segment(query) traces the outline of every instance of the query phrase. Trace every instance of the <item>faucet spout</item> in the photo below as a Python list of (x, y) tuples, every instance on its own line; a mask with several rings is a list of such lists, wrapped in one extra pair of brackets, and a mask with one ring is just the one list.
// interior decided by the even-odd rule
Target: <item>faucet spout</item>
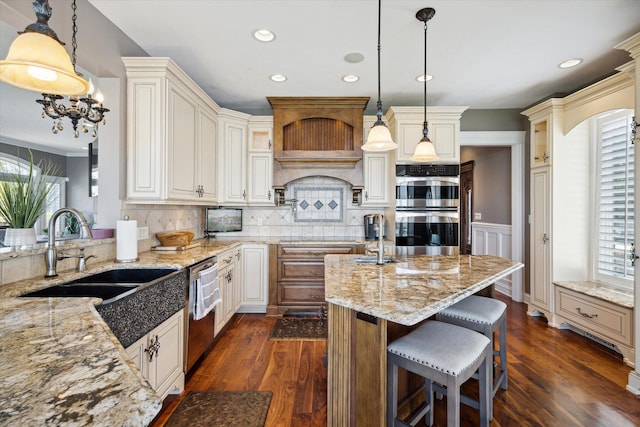
[(64, 213), (70, 213), (76, 217), (79, 223), (81, 232), (79, 237), (92, 239), (93, 235), (86, 219), (80, 211), (74, 208), (62, 208), (54, 212), (49, 221), (48, 236), (48, 246), (45, 255), (46, 270), (45, 277), (53, 277), (57, 276), (56, 267), (58, 258), (57, 253), (57, 249), (55, 245), (55, 224), (58, 217)]

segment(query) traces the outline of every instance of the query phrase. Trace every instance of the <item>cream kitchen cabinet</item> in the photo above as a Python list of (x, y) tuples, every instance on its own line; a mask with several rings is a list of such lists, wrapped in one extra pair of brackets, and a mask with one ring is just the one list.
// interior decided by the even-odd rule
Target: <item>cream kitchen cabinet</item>
[(218, 128), (217, 117), (220, 107), (212, 100), (169, 58), (123, 58), (127, 73), (127, 203), (174, 203), (209, 204), (217, 202), (217, 175), (210, 165), (215, 165)]
[(248, 169), (247, 173), (248, 189), (248, 204), (255, 206), (263, 205), (274, 206), (274, 193), (272, 188), (273, 176), (273, 118), (270, 116), (252, 116), (248, 125)]
[[(436, 152), (441, 158), (436, 163), (460, 163), (460, 116), (468, 107), (427, 107), (427, 117), (429, 132), (429, 138), (433, 141)], [(411, 162), (411, 158), (419, 141), (423, 138), (424, 107), (390, 107), (386, 115), (393, 138), (398, 145), (395, 154), (395, 162)]]
[(163, 400), (169, 393), (180, 394), (184, 389), (184, 374), (183, 370), (184, 344), (184, 310), (180, 310), (146, 335), (127, 348), (126, 351), (145, 378)]
[(551, 252), (552, 248), (551, 241), (552, 232), (551, 215), (552, 209), (551, 186), (551, 167), (532, 170), (531, 177), (531, 191), (530, 200), (531, 211), (530, 236), (531, 255), (532, 263), (530, 277), (530, 299), (528, 309), (531, 314), (535, 309), (550, 320), (552, 311), (551, 267), (552, 263)]
[[(388, 152), (373, 152), (365, 151), (363, 154), (363, 179), (364, 185), (361, 196), (361, 206), (384, 207), (389, 205), (390, 195), (390, 184), (394, 181), (390, 178), (394, 172), (391, 169)], [(363, 133), (365, 142), (372, 125), (376, 120), (376, 116), (365, 116), (363, 120), (364, 129)]]
[(216, 336), (233, 316), (240, 305), (242, 280), (241, 267), (241, 248), (237, 247), (220, 253), (217, 257), (220, 291), (222, 302), (216, 307), (214, 331)]
[(242, 276), (241, 305), (238, 312), (265, 313), (268, 300), (269, 258), (268, 245), (264, 244), (244, 243), (242, 250)]
[(219, 188), (218, 201), (220, 205), (243, 206), (248, 203), (247, 190), (247, 127), (250, 116), (246, 114), (222, 108), (218, 117), (219, 123), (219, 149), (218, 153), (219, 159), (218, 166)]

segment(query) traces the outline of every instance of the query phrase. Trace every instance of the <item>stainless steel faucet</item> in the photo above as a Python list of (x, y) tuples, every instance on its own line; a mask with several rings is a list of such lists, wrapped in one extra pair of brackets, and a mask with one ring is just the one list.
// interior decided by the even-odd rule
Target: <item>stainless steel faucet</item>
[(378, 222), (378, 237), (377, 260), (377, 265), (383, 265), (384, 263), (384, 218), (383, 214), (377, 214)]
[[(55, 245), (55, 223), (58, 217), (64, 213), (70, 213), (76, 217), (80, 226), (80, 238), (93, 238), (93, 236), (86, 219), (80, 211), (74, 208), (62, 208), (54, 212), (49, 221), (48, 236), (48, 246), (45, 255), (46, 270), (45, 277), (53, 277), (57, 276), (56, 268), (58, 259), (57, 249)], [(84, 255), (81, 260), (84, 261)], [(80, 268), (80, 260), (78, 268)]]

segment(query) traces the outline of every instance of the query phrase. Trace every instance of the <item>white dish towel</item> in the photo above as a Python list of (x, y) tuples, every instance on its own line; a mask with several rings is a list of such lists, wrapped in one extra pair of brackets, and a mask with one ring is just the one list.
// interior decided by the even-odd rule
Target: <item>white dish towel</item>
[(216, 263), (213, 266), (204, 270), (200, 271), (195, 286), (195, 297), (194, 320), (199, 320), (205, 317), (208, 313), (212, 311), (216, 305), (222, 302), (220, 294), (218, 272), (218, 267)]

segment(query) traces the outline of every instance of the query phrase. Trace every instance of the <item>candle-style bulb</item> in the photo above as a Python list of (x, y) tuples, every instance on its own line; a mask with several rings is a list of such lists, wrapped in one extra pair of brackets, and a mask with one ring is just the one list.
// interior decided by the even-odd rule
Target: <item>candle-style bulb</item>
[(89, 89), (87, 93), (88, 94), (90, 98), (94, 93), (95, 89), (95, 87), (93, 83), (91, 78), (89, 81)]
[(95, 98), (98, 102), (101, 106), (104, 100), (104, 96), (100, 90), (98, 89), (95, 94)]

